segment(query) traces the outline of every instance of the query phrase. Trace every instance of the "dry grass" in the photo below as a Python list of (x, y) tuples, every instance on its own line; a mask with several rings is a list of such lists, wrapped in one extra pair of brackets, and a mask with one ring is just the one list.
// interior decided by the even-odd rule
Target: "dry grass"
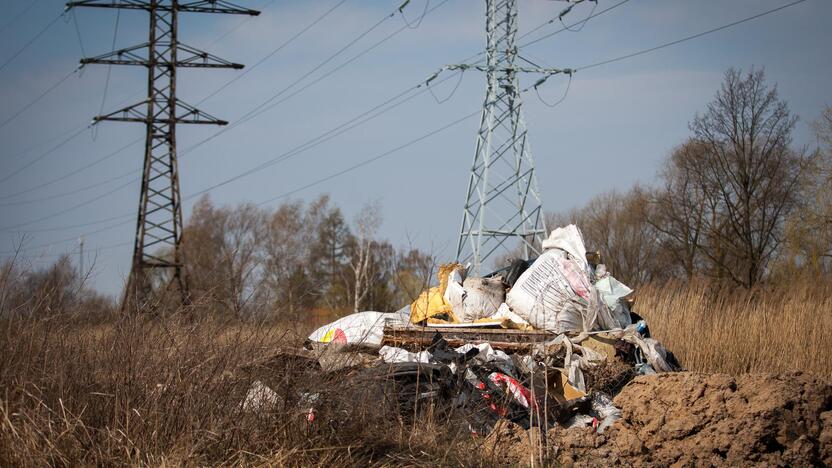
[[(443, 423), (421, 415), (413, 422), (402, 421), (378, 403), (374, 383), (340, 374), (324, 376), (286, 360), (268, 360), (280, 346), (298, 345), (300, 340), (280, 327), (205, 320), (194, 322), (173, 318), (126, 318), (107, 325), (89, 325), (54, 316), (49, 319), (19, 319), (0, 322), (0, 466), (157, 465), (246, 465), (291, 466), (394, 464), (426, 465), (479, 464), (476, 451), (457, 448), (472, 442), (469, 435), (448, 430)], [(263, 380), (281, 395), (277, 404), (261, 411), (243, 412), (241, 403), (253, 380)], [(319, 404), (316, 423), (308, 425), (303, 408), (298, 405), (299, 396), (305, 391), (321, 392), (327, 404)]]
[[(194, 321), (179, 317), (125, 317), (106, 323), (94, 324), (55, 314), (46, 318), (0, 319), (0, 466), (153, 465), (262, 465), (273, 466), (364, 465), (456, 466), (491, 465), (499, 461), (456, 420), (426, 412), (403, 420), (378, 393), (379, 382), (354, 371), (323, 375), (284, 359), (269, 359), (280, 346), (297, 346), (310, 328), (288, 331), (286, 327), (206, 319)], [(801, 288), (722, 294), (704, 284), (648, 286), (640, 291), (636, 309), (648, 320), (654, 336), (667, 345), (688, 369), (711, 372), (775, 372), (800, 369), (826, 376), (832, 375), (832, 301), (828, 290)], [(261, 380), (279, 392), (279, 403), (264, 411), (244, 412), (240, 404), (253, 380)], [(319, 404), (316, 422), (310, 427), (298, 399), (303, 392), (319, 392), (326, 404)]]
[(806, 286), (795, 283), (787, 286), (746, 291), (742, 290), (718, 291), (708, 283), (695, 283), (689, 284), (651, 285), (638, 292), (636, 309), (647, 321), (654, 336), (676, 355), (687, 369), (705, 372), (719, 372), (731, 374), (801, 370), (827, 377), (832, 376), (832, 286)]

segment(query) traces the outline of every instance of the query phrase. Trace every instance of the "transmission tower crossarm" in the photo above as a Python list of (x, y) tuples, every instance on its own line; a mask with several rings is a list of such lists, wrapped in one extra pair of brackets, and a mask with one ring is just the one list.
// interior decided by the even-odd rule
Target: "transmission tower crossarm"
[(84, 58), (80, 60), (81, 65), (94, 64), (121, 65), (147, 66), (156, 65), (172, 65), (185, 68), (219, 68), (242, 69), (244, 65), (231, 62), (191, 46), (180, 43), (176, 44), (177, 59), (175, 63), (169, 61), (161, 60), (151, 63), (148, 57), (150, 50), (150, 43), (145, 43), (102, 54), (96, 57)]
[(483, 65), (461, 64), (447, 65), (444, 69), (449, 70), (467, 70), (472, 69), (483, 72), (488, 72), (507, 73), (511, 72), (520, 73), (533, 73), (549, 75), (562, 74), (570, 74), (574, 73), (574, 70), (570, 68), (550, 68), (536, 67), (504, 66), (491, 66)]
[[(176, 11), (181, 12), (210, 13), (237, 14), (243, 14), (253, 16), (258, 16), (261, 11), (241, 7), (229, 2), (221, 0), (202, 0), (198, 1), (183, 2), (176, 5)], [(109, 1), (95, 0), (78, 0), (65, 3), (67, 10), (76, 7), (87, 7), (108, 8), (142, 10), (148, 10), (155, 9), (161, 12), (169, 12), (173, 10), (172, 4), (163, 4), (152, 1), (130, 0)]]
[[(119, 109), (107, 114), (94, 117), (93, 120), (96, 123), (103, 121), (132, 122), (162, 124), (171, 122), (169, 117), (158, 118), (152, 119), (147, 116), (146, 110), (148, 103), (148, 98), (141, 101)], [(194, 124), (228, 125), (227, 121), (219, 119), (184, 102), (176, 98), (176, 111), (175, 123)]]

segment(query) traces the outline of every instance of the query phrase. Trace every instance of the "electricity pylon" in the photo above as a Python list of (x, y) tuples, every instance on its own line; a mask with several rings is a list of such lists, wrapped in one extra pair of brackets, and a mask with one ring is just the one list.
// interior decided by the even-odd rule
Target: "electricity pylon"
[(535, 166), (527, 139), (527, 129), (522, 115), (518, 73), (536, 73), (544, 76), (535, 86), (556, 73), (572, 73), (567, 69), (540, 68), (536, 66), (520, 67), (516, 65), (518, 54), (516, 39), (518, 14), (516, 0), (486, 0), (486, 66), (454, 65), (445, 68), (461, 70), (473, 68), (485, 72), (487, 77), (487, 88), (466, 197), (457, 250), (457, 262), (473, 264), (472, 271), (478, 275), (484, 262), (497, 252), (510, 252), (518, 247), (526, 260), (538, 250), (546, 231), (541, 198), (535, 174)]
[(176, 97), (176, 76), (178, 67), (199, 68), (225, 68), (242, 69), (243, 65), (231, 62), (178, 42), (178, 13), (188, 12), (259, 15), (258, 11), (240, 7), (223, 0), (82, 0), (67, 2), (67, 9), (77, 7), (117, 8), (148, 11), (149, 17), (149, 36), (147, 42), (91, 58), (83, 58), (80, 64), (100, 64), (146, 66), (148, 70), (147, 97), (143, 100), (105, 115), (95, 116), (94, 121), (140, 122), (146, 125), (143, 171), (131, 270), (122, 302), (122, 309), (140, 309), (148, 298), (151, 288), (151, 270), (173, 271), (169, 281), (178, 287), (183, 305), (189, 302), (188, 287), (183, 268), (183, 254), (181, 246), (183, 223), (176, 144), (176, 125), (180, 123), (226, 125), (227, 121), (222, 121), (183, 102)]

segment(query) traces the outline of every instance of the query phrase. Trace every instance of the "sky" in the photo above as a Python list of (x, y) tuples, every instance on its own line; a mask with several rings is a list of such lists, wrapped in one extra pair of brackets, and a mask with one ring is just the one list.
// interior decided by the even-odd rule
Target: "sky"
[[(259, 17), (182, 13), (179, 22), (180, 41), (231, 61), (256, 66), (217, 93), (213, 92), (246, 70), (180, 69), (177, 84), (179, 98), (231, 123), (227, 128), (181, 124), (177, 130), (184, 213), (187, 219), (200, 191), (277, 158), (422, 82), (442, 66), (457, 63), (484, 50), (484, 0), (412, 0), (401, 14), (395, 13), (401, 0), (238, 0), (238, 4), (263, 11)], [(146, 12), (79, 7), (62, 16), (64, 3), (53, 0), (5, 0), (0, 35), (0, 258), (16, 255), (25, 266), (42, 268), (66, 252), (79, 262), (79, 239), (84, 238), (84, 260), (93, 286), (103, 293), (117, 295), (129, 272), (143, 150), (144, 125), (105, 122), (87, 130), (93, 116), (141, 100), (146, 86), (146, 70), (137, 67), (90, 65), (76, 71), (79, 59), (147, 41)], [(796, 147), (817, 145), (809, 125), (832, 100), (831, 1), (808, 0), (777, 12), (667, 48), (577, 72), (567, 90), (568, 78), (557, 76), (522, 100), (545, 211), (558, 212), (582, 205), (600, 193), (655, 183), (657, 171), (671, 150), (691, 134), (687, 125), (712, 99), (728, 68), (764, 67), (767, 79), (800, 118), (793, 136)], [(366, 203), (380, 201), (384, 219), (379, 235), (400, 247), (416, 246), (444, 259), (453, 259), (479, 120), (475, 116), (423, 139), (425, 135), (480, 109), (485, 93), (485, 76), (474, 70), (439, 84), (385, 113), (309, 149), (208, 192), (217, 206), (253, 202), (272, 209), (288, 199), (309, 201), (328, 193), (350, 221)], [(521, 48), (521, 55), (544, 67), (576, 68), (661, 45), (790, 3), (786, 0), (630, 0), (588, 21), (580, 31), (564, 31)], [(557, 20), (528, 34), (531, 30), (557, 16), (566, 4), (549, 0), (519, 0), (520, 45), (563, 28)], [(590, 15), (594, 4), (585, 1), (563, 19), (569, 25)], [(266, 101), (275, 104), (252, 119), (241, 119)], [(274, 50), (328, 12), (325, 17), (280, 50)], [(342, 175), (337, 173), (382, 154), (386, 155)], [(599, 0), (596, 13), (622, 1)], [(523, 88), (538, 77), (521, 77)]]

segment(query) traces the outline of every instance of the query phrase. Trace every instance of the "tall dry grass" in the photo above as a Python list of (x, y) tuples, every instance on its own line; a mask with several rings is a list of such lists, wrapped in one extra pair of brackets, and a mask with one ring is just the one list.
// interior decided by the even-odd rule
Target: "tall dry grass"
[(800, 370), (827, 377), (832, 376), (832, 285), (790, 284), (785, 286), (760, 288), (752, 290), (720, 290), (705, 282), (692, 282), (661, 285), (648, 285), (639, 291), (635, 309), (647, 320), (653, 335), (678, 357), (688, 370), (737, 374), (742, 373), (777, 372)]
[[(428, 410), (404, 419), (381, 392), (381, 381), (358, 370), (325, 374), (284, 357), (274, 358), (276, 351), (287, 346), (299, 346), (313, 324), (304, 324), (298, 330), (267, 323), (247, 323), (179, 315), (114, 317), (100, 324), (68, 314), (43, 316), (20, 314), (0, 323), (0, 466), (155, 465), (227, 465), (310, 466), (331, 465), (490, 466), (500, 460), (498, 451), (484, 449), (483, 440), (472, 439), (466, 425), (448, 415), (437, 415)], [(686, 369), (709, 372), (777, 372), (799, 369), (825, 376), (832, 376), (832, 298), (829, 287), (799, 287), (726, 293), (703, 283), (646, 286), (639, 293), (636, 310), (647, 319), (653, 334), (677, 355)], [(280, 394), (277, 403), (258, 411), (244, 411), (241, 403), (254, 380), (261, 380)], [(303, 395), (320, 394), (315, 423), (307, 423)]]
[[(426, 411), (403, 421), (378, 391), (381, 387), (374, 375), (343, 371), (327, 375), (286, 357), (274, 358), (280, 348), (300, 345), (303, 338), (280, 326), (167, 316), (124, 317), (103, 325), (53, 315), (48, 318), (19, 318), (0, 322), (0, 466), (169, 465), (181, 466), (250, 465), (262, 466), (383, 465), (408, 464), (418, 466), (488, 464), (476, 450), (470, 450), (471, 438), (461, 425), (447, 424)], [(255, 411), (246, 411), (241, 404), (255, 379), (263, 382), (279, 394), (277, 401)], [(304, 394), (319, 394), (315, 423), (309, 424), (306, 413), (309, 405), (302, 403)]]

